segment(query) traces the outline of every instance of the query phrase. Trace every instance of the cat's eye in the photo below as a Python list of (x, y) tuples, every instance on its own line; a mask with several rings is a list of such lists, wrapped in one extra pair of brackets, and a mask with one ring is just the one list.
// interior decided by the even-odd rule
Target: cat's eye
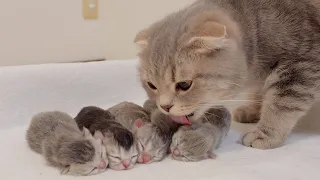
[(152, 83), (148, 82), (147, 83), (150, 89), (155, 90), (157, 89)]
[(177, 91), (182, 90), (180, 91), (185, 91), (189, 90), (192, 85), (192, 81), (190, 80), (186, 80), (188, 81), (183, 81), (176, 84), (176, 89)]

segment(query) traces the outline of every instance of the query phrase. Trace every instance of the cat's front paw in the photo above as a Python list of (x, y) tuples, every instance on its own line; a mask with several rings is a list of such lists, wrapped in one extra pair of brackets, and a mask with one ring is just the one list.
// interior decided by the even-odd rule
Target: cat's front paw
[(285, 139), (280, 137), (284, 137), (276, 133), (269, 130), (257, 128), (256, 129), (247, 133), (242, 136), (242, 144), (246, 146), (255, 148), (260, 149), (269, 149), (276, 148), (282, 145)]
[(258, 106), (259, 105), (243, 105), (245, 106), (241, 106), (234, 111), (233, 114), (233, 119), (238, 122), (243, 123), (257, 123), (259, 121), (260, 117), (260, 110)]
[(200, 126), (196, 125), (191, 125), (193, 126), (184, 126), (179, 129), (173, 136), (172, 141), (170, 148), (170, 149), (173, 159), (181, 161), (189, 162), (190, 161), (198, 161), (210, 158), (214, 159), (217, 156), (213, 153), (212, 142), (212, 137), (208, 134), (206, 129)]

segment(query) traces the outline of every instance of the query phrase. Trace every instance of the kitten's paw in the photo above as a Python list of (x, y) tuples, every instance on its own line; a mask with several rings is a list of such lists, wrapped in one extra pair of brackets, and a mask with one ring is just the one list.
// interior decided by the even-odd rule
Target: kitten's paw
[(200, 126), (196, 126), (192, 125), (193, 126), (184, 126), (179, 129), (174, 135), (172, 139), (172, 143), (170, 147), (170, 150), (172, 154), (173, 159), (188, 162), (193, 161), (193, 162), (202, 160), (210, 158), (210, 159), (214, 159), (216, 156), (212, 151), (212, 137), (206, 133), (207, 131), (206, 129)]
[(279, 147), (283, 144), (284, 140), (281, 138), (277, 137), (274, 133), (267, 130), (262, 130), (258, 128), (256, 128), (256, 129), (247, 133), (242, 136), (242, 144), (246, 146), (255, 148), (260, 149), (270, 149)]
[(236, 122), (245, 123), (257, 123), (259, 121), (260, 117), (260, 112), (259, 107), (256, 106), (258, 105), (243, 105), (245, 106), (241, 106), (234, 111), (233, 114), (233, 118)]

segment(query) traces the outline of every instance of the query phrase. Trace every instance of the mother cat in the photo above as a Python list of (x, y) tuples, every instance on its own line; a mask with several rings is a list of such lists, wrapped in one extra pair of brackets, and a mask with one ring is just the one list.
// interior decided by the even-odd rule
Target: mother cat
[(249, 99), (246, 104), (237, 109), (233, 114), (236, 121), (246, 123), (258, 122), (256, 128), (245, 134), (242, 138), (242, 143), (246, 146), (262, 149), (275, 148), (281, 146), (294, 127), (297, 122), (311, 107), (319, 97), (320, 81), (320, 0), (198, 0), (193, 4), (164, 18), (138, 33), (134, 42), (141, 47), (139, 68), (142, 84), (150, 98), (156, 98), (158, 107), (165, 113), (194, 121), (211, 106), (228, 103), (245, 88), (250, 88)]

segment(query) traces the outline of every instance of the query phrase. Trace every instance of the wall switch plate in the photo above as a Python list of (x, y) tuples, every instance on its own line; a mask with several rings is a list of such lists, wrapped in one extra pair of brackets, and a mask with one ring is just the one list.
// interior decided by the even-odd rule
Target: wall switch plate
[(83, 9), (83, 18), (87, 20), (94, 20), (98, 19), (98, 0), (83, 0), (83, 5), (82, 3)]

